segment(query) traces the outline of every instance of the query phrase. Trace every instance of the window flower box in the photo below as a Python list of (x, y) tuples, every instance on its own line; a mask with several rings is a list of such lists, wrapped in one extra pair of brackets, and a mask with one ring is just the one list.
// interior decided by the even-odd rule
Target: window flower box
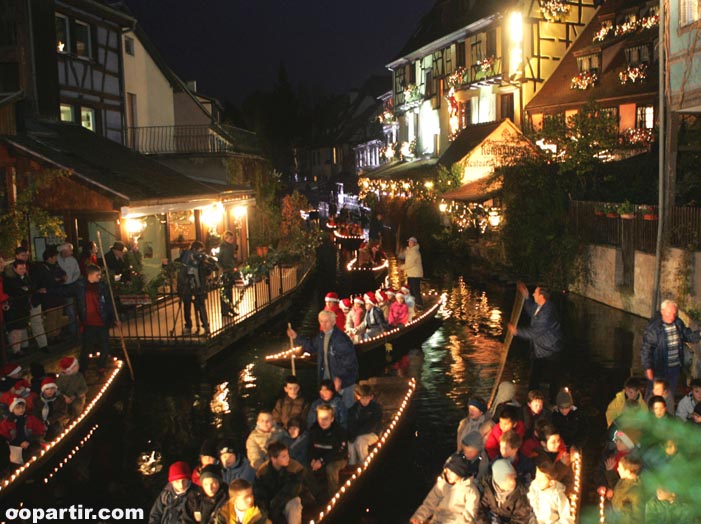
[(491, 56), (477, 61), (477, 65), (480, 69), (480, 71), (484, 73), (488, 73), (493, 70), (495, 61), (495, 56)]
[(599, 79), (597, 74), (593, 72), (587, 71), (583, 71), (571, 79), (571, 83), (570, 88), (580, 90), (586, 90), (593, 86), (597, 83)]
[(546, 0), (541, 2), (540, 10), (546, 20), (550, 22), (555, 21), (561, 21), (566, 17), (569, 12), (570, 8), (568, 4), (561, 0)]
[(619, 72), (619, 80), (622, 85), (629, 83), (635, 83), (644, 81), (647, 77), (647, 65), (643, 63), (636, 65), (628, 65), (623, 71)]

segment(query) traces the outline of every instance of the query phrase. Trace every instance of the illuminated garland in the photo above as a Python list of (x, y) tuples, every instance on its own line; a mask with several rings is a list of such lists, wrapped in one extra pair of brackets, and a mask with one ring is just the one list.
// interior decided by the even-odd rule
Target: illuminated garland
[(378, 120), (381, 124), (386, 125), (393, 124), (397, 122), (397, 119), (393, 112), (389, 111), (390, 110), (385, 110), (383, 113), (378, 116)]
[(621, 24), (615, 25), (602, 25), (601, 29), (594, 34), (593, 42), (601, 42), (612, 36), (621, 36), (633, 33), (639, 30), (651, 29), (659, 25), (659, 15), (655, 14), (635, 21), (627, 21)]
[(647, 68), (646, 64), (642, 63), (636, 66), (628, 65), (623, 71), (619, 72), (619, 79), (621, 84), (624, 85), (630, 82), (632, 83), (641, 82), (647, 78)]
[(101, 389), (84, 409), (82, 413), (59, 435), (51, 442), (44, 447), (24, 464), (16, 469), (0, 484), (0, 492), (22, 477), (26, 475), (28, 470), (30, 469), (65, 438), (91, 413), (97, 404), (102, 398), (122, 369), (123, 365), (123, 361), (115, 360), (116, 366), (109, 378), (104, 384)]
[(389, 260), (385, 259), (383, 263), (377, 266), (369, 267), (356, 267), (354, 266), (357, 261), (357, 258), (352, 258), (345, 268), (349, 271), (380, 271), (389, 267)]
[(570, 89), (585, 90), (597, 84), (599, 79), (597, 74), (587, 71), (583, 71), (571, 79), (571, 84)]
[(387, 442), (400, 421), (416, 389), (416, 381), (413, 377), (409, 382), (409, 388), (400, 406), (396, 412), (391, 422), (380, 438), (375, 446), (366, 459), (363, 464), (358, 466), (352, 475), (339, 489), (330, 500), (324, 510), (319, 513), (317, 520), (311, 520), (308, 524), (318, 524), (322, 522), (351, 488), (356, 481), (361, 478), (371, 465), (383, 447)]
[(90, 440), (94, 432), (99, 428), (99, 424), (95, 424), (91, 429), (85, 437), (81, 440), (79, 444), (75, 446), (59, 465), (55, 467), (53, 471), (47, 476), (43, 480), (44, 484), (48, 484), (51, 478), (60, 471), (87, 442), (89, 440)]
[(495, 61), (495, 57), (493, 55), (483, 59), (476, 62), (477, 66), (480, 68), (481, 72), (487, 73), (493, 70)]
[(403, 92), (404, 96), (404, 103), (409, 103), (416, 102), (420, 100), (422, 96), (420, 90), (418, 86), (414, 84), (408, 84), (405, 88)]
[(464, 67), (460, 66), (451, 74), (446, 78), (446, 85), (449, 89), (453, 89), (458, 87), (464, 83), (464, 79), (466, 71)]
[(655, 142), (655, 133), (653, 129), (645, 128), (628, 128), (623, 132), (622, 137), (625, 143), (635, 146), (642, 146), (646, 147)]
[(573, 490), (569, 497), (570, 507), (570, 511), (573, 522), (577, 522), (578, 510), (581, 500), (581, 490), (582, 484), (581, 480), (582, 474), (582, 456), (581, 452), (577, 450), (572, 452), (572, 462), (571, 466), (574, 474), (574, 485)]
[(570, 7), (564, 2), (560, 0), (546, 0), (541, 3), (540, 10), (546, 20), (551, 21), (560, 20), (569, 13)]

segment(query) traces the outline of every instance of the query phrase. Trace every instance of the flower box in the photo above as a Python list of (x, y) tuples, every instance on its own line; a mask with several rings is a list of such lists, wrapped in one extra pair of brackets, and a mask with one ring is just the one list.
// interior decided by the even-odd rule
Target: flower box
[(644, 220), (649, 221), (653, 221), (658, 220), (658, 215), (654, 214), (644, 214), (643, 217)]
[(619, 215), (621, 219), (623, 219), (630, 220), (635, 218), (635, 214), (633, 213), (623, 213)]
[(615, 212), (608, 212), (607, 214), (606, 212), (606, 217), (609, 218), (617, 218), (620, 216)]

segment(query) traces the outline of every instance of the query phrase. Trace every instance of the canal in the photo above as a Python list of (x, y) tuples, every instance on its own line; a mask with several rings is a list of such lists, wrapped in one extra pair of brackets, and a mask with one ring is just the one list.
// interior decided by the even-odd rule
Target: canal
[[(270, 409), (281, 392), (286, 370), (263, 363), (264, 356), (290, 346), (284, 330), (288, 320), (297, 330), (311, 334), (317, 329), (316, 316), (326, 292), (335, 287), (333, 267), (322, 262), (322, 267), (288, 315), (246, 338), (204, 370), (181, 360), (138, 363), (134, 384), (125, 379), (115, 397), (116, 401), (98, 419), (99, 426), (73, 459), (50, 479), (37, 478), (24, 490), (23, 501), (29, 506), (81, 504), (96, 507), (141, 507), (148, 509), (166, 481), (168, 464), (179, 459), (195, 464), (201, 442), (206, 438), (229, 436), (246, 437), (260, 409)], [(500, 358), (501, 345), (514, 298), (515, 286), (495, 283), (468, 269), (465, 274), (445, 275), (427, 285), (448, 295), (448, 308), (451, 314), (433, 334), (416, 342), (408, 352), (408, 374), (416, 378), (419, 385), (405, 423), (362, 490), (357, 503), (335, 522), (405, 523), (427, 493), (439, 472), (444, 459), (454, 450), (457, 423), (465, 415), (468, 396), (477, 395), (489, 398)], [(563, 366), (564, 382), (573, 388), (575, 401), (591, 420), (592, 451), (585, 455), (585, 471), (595, 467), (597, 443), (603, 432), (605, 406), (631, 372), (640, 373), (638, 350), (645, 320), (575, 296), (556, 297), (567, 338), (567, 365)], [(527, 348), (517, 341), (512, 348), (505, 375), (517, 382), (527, 381)], [(316, 394), (313, 374), (303, 370), (299, 372), (304, 395), (311, 400)]]

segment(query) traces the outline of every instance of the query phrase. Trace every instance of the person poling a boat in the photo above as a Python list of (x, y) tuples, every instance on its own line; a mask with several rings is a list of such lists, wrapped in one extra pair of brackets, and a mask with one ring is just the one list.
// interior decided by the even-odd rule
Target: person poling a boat
[(354, 345), (350, 338), (336, 326), (336, 315), (331, 311), (324, 310), (319, 313), (318, 318), (321, 332), (312, 339), (300, 336), (289, 326), (287, 330), (287, 336), (293, 339), (295, 345), (301, 345), (306, 352), (317, 355), (318, 381), (329, 379), (333, 381), (337, 392), (342, 396), (346, 407), (352, 406), (355, 399), (355, 385), (358, 379), (358, 361)]
[(512, 335), (521, 337), (529, 340), (532, 348), (531, 361), (530, 383), (527, 389), (531, 390), (540, 389), (540, 380), (547, 377), (550, 381), (550, 401), (554, 402), (559, 389), (557, 378), (560, 374), (556, 371), (562, 350), (562, 338), (560, 324), (553, 304), (550, 300), (550, 292), (547, 287), (540, 285), (536, 287), (532, 295), (528, 297), (528, 289), (523, 282), (518, 282), (517, 287), (518, 291), (525, 297), (524, 310), (531, 319), (529, 327), (518, 328), (512, 323), (508, 323), (508, 328)]

